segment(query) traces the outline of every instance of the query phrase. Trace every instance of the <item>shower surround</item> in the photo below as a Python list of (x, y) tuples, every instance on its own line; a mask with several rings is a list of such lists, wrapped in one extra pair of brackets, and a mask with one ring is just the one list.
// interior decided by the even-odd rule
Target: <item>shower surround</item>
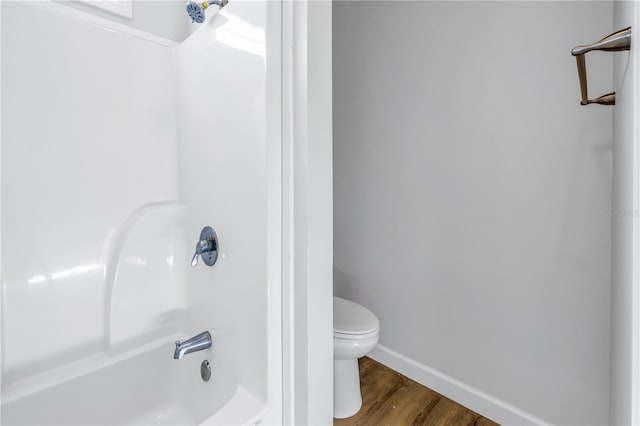
[[(279, 264), (279, 238), (269, 238), (270, 206), (280, 200), (267, 194), (274, 184), (267, 160), (270, 150), (280, 150), (278, 136), (267, 127), (268, 105), (281, 86), (271, 64), (280, 62), (278, 49), (266, 49), (270, 25), (279, 26), (279, 22), (268, 20), (270, 4), (238, 2), (225, 9), (180, 43), (54, 2), (7, 2), (2, 2), (2, 424), (213, 424), (246, 423), (279, 419), (279, 407), (270, 399), (281, 378), (267, 368), (279, 352), (279, 283), (268, 277), (271, 266)], [(215, 266), (189, 266), (201, 228), (213, 225), (220, 240), (220, 256)], [(212, 333), (214, 347), (173, 360), (174, 343), (205, 330)], [(209, 360), (213, 376), (208, 383), (200, 379), (200, 362)]]

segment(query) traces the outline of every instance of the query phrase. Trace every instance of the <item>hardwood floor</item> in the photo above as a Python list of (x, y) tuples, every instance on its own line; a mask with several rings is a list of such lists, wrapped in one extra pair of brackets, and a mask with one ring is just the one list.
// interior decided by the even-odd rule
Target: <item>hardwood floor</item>
[(367, 357), (359, 359), (363, 405), (361, 409), (355, 416), (345, 419), (334, 419), (334, 426), (369, 426), (378, 425), (382, 426), (453, 425), (493, 426), (497, 424), (410, 379)]

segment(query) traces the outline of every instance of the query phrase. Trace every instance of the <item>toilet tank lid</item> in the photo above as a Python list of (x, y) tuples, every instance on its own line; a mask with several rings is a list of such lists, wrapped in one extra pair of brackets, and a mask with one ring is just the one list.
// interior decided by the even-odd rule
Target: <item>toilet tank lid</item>
[(357, 335), (370, 333), (376, 331), (379, 326), (379, 322), (376, 316), (370, 311), (364, 307), (356, 303), (334, 296), (333, 313), (334, 329), (334, 333)]

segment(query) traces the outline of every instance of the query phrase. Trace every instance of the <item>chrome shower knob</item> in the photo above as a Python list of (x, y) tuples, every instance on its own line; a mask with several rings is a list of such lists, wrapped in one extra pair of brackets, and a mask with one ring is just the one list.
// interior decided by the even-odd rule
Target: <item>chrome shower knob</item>
[(198, 265), (198, 257), (200, 257), (205, 264), (209, 266), (212, 266), (216, 263), (218, 255), (218, 239), (215, 231), (211, 226), (207, 226), (202, 229), (199, 240), (196, 244), (195, 252), (192, 259), (191, 266), (194, 267)]

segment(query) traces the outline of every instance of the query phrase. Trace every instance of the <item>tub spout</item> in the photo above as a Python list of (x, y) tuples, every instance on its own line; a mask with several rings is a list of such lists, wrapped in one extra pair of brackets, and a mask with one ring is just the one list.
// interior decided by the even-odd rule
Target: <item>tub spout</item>
[(182, 359), (184, 355), (194, 352), (206, 349), (212, 347), (212, 339), (211, 335), (208, 330), (201, 333), (183, 342), (177, 341), (175, 343), (174, 359)]

